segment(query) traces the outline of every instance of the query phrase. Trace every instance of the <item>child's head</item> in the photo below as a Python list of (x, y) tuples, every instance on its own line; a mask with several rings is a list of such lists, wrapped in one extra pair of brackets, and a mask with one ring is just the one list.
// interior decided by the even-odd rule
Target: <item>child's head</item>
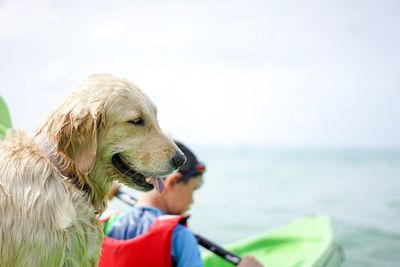
[(190, 206), (193, 202), (193, 195), (194, 191), (200, 187), (203, 181), (202, 175), (205, 170), (205, 165), (199, 162), (193, 152), (189, 150), (186, 146), (176, 140), (175, 142), (180, 149), (185, 155), (187, 159), (184, 165), (182, 165), (176, 173), (172, 174), (166, 178), (165, 183), (165, 189), (163, 193), (167, 206), (167, 213), (172, 214), (181, 214), (185, 212)]
[(180, 178), (178, 180), (179, 183), (188, 183), (191, 179), (198, 178), (205, 172), (205, 165), (199, 161), (192, 151), (187, 147), (180, 142), (175, 140), (176, 144), (186, 157), (186, 162), (181, 166), (177, 172), (180, 174)]

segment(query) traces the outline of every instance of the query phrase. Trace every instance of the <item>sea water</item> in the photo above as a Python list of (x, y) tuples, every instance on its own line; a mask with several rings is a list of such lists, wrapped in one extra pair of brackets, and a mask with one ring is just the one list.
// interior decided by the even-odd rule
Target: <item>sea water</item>
[[(204, 184), (195, 194), (195, 202), (191, 207), (190, 229), (218, 243), (225, 244), (247, 237), (262, 233), (308, 215), (318, 214), (327, 216), (331, 219), (335, 239), (344, 249), (346, 260), (342, 266), (367, 267), (400, 266), (400, 150), (390, 149), (297, 149), (257, 148), (243, 146), (239, 147), (193, 147), (200, 160), (204, 161), (207, 167), (207, 171), (204, 176)], [(115, 200), (110, 204), (113, 209), (128, 209), (122, 202)]]

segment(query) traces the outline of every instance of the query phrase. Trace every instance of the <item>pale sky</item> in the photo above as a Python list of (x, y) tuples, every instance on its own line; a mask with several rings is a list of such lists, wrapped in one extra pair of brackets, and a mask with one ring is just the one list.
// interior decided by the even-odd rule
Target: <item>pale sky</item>
[(93, 1), (0, 0), (0, 93), (9, 105), (14, 125), (31, 133), (47, 112), (73, 90), (89, 75), (95, 73), (112, 73), (133, 82), (149, 95), (158, 107), (160, 124), (168, 134), (189, 144), (244, 144), (290, 146), (313, 146), (400, 147), (400, 74), (400, 1), (296, 1), (234, 1), (230, 0), (196, 1), (148, 1)]

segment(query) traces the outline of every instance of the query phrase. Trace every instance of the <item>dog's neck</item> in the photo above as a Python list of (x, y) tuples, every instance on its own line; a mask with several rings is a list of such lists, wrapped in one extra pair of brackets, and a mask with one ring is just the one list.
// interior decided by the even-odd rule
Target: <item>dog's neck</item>
[[(83, 191), (91, 201), (92, 197), (91, 194), (91, 190), (88, 184), (81, 185), (79, 182), (79, 178), (75, 175), (73, 170), (73, 166), (69, 163), (57, 152), (57, 148), (55, 143), (51, 141), (48, 137), (41, 133), (35, 136), (34, 140), (43, 154), (49, 159), (49, 161), (53, 164), (60, 174), (66, 178), (64, 181), (67, 182), (79, 190)], [(92, 203), (96, 211), (96, 213), (101, 214), (102, 212), (101, 204), (99, 205)]]
[(68, 177), (72, 174), (71, 173), (65, 161), (61, 156), (56, 153), (57, 149), (56, 144), (54, 144), (43, 134), (39, 134), (34, 137), (35, 144), (36, 143), (41, 151), (50, 161), (63, 176)]

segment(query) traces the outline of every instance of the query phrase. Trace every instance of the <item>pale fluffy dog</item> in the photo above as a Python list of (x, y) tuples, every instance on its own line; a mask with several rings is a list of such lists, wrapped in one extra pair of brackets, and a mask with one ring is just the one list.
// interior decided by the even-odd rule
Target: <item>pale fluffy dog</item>
[(110, 75), (93, 75), (75, 92), (55, 109), (38, 129), (33, 139), (29, 137), (21, 131), (10, 133), (0, 144), (0, 266), (96, 266), (99, 255), (102, 235), (96, 218), (106, 207), (105, 197), (113, 180), (117, 180), (133, 188), (146, 191), (152, 189), (153, 185), (145, 177), (160, 177), (168, 175), (184, 163), (185, 158), (180, 150), (159, 128), (156, 117), (156, 108), (149, 98), (130, 82)]

